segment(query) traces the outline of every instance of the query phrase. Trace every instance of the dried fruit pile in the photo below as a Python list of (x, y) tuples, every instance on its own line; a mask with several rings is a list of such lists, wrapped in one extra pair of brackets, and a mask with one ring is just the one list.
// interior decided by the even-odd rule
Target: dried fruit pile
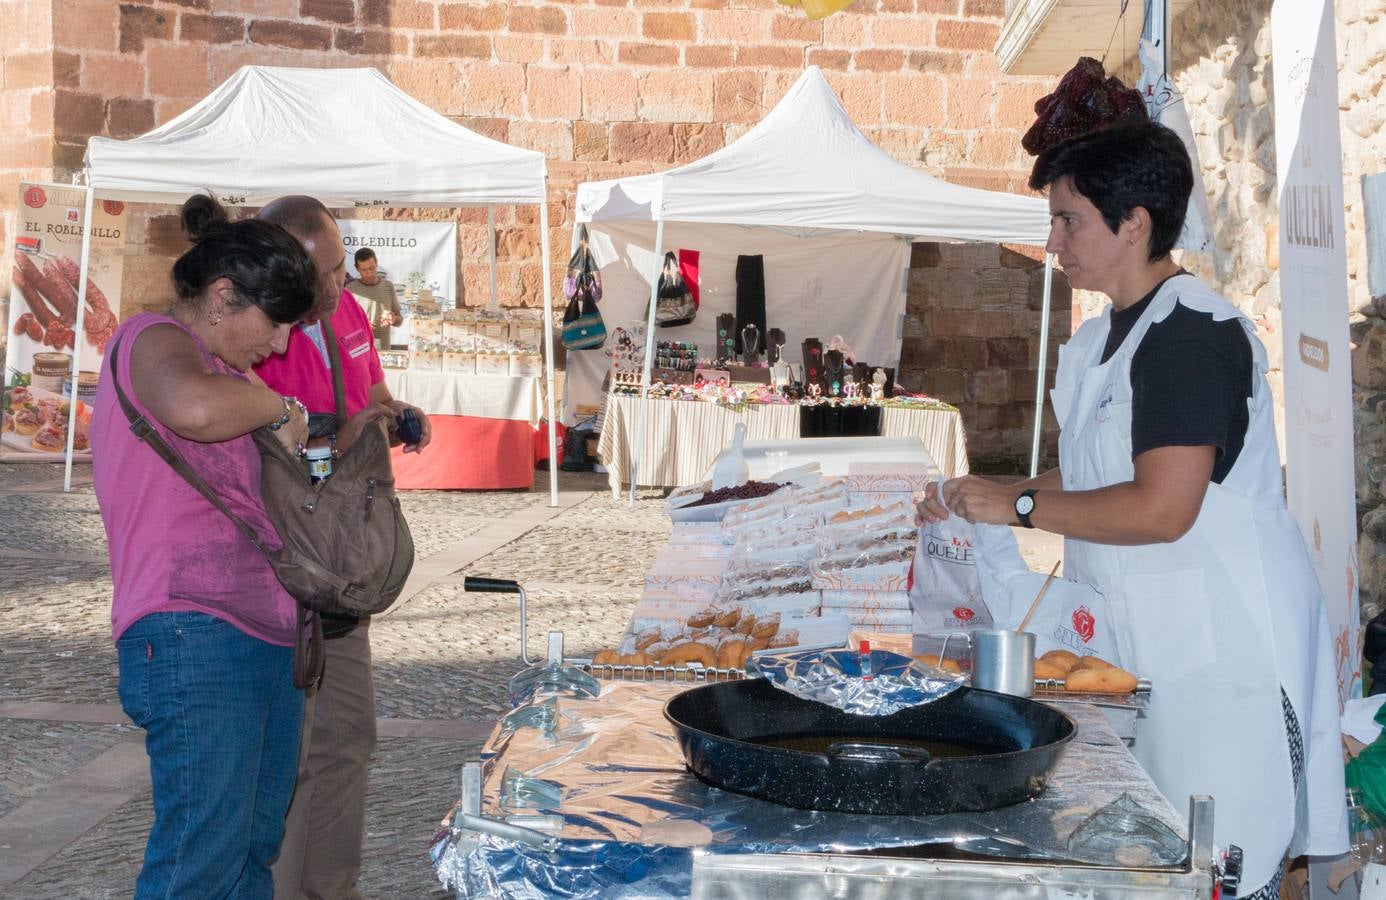
[(714, 504), (734, 500), (740, 500), (751, 499), (765, 496), (775, 492), (784, 486), (780, 483), (766, 482), (751, 480), (744, 484), (705, 492), (700, 499), (689, 504), (685, 508)]
[(1127, 87), (1116, 77), (1107, 77), (1101, 62), (1090, 57), (1082, 57), (1075, 66), (1064, 75), (1055, 91), (1041, 98), (1035, 105), (1037, 119), (1022, 139), (1022, 146), (1029, 153), (1036, 156), (1063, 141), (1120, 122), (1139, 122), (1148, 120), (1147, 109), (1138, 91)]

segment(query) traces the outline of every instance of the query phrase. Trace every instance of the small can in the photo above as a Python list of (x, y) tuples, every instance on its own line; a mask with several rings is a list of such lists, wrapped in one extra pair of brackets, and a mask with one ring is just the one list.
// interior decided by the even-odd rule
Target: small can
[(311, 483), (317, 484), (327, 479), (332, 473), (333, 464), (332, 453), (332, 448), (328, 446), (308, 447), (306, 455)]

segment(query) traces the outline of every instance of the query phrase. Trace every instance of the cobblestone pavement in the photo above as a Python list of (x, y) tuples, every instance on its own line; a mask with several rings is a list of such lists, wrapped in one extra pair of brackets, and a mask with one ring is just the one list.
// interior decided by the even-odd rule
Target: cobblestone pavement
[[(562, 628), (570, 654), (586, 654), (616, 642), (638, 597), (641, 578), (670, 530), (659, 492), (641, 492), (633, 509), (611, 498), (602, 476), (561, 474), (560, 509), (549, 509), (547, 475), (540, 472), (534, 492), (407, 492), (401, 497), (418, 547), (415, 577), (400, 603), (372, 623), (372, 637), (380, 739), (372, 762), (362, 891), (369, 898), (444, 897), (427, 861), (426, 847), (457, 794), (460, 767), (478, 755), (491, 727), (505, 708), (504, 684), (521, 666), (517, 597), (464, 591), (466, 575), (514, 578), (528, 585), (529, 654), (540, 657), (549, 628)], [(125, 721), (116, 696), (116, 666), (109, 635), (110, 577), (103, 531), (87, 467), (77, 467), (73, 493), (62, 494), (62, 467), (44, 464), (0, 465), (0, 898), (101, 898), (129, 896), (153, 813), (140, 731)], [(1059, 551), (1030, 533), (1020, 535), (1027, 562), (1046, 571)], [(35, 847), (34, 820), (65, 838)]]
[[(611, 499), (600, 476), (562, 474), (560, 510), (549, 509), (547, 476), (540, 472), (534, 492), (409, 492), (401, 496), (427, 580), (372, 625), (378, 715), (384, 722), (372, 765), (362, 890), (368, 898), (443, 897), (427, 859), (427, 845), (456, 796), (460, 766), (478, 755), (488, 731), (504, 708), (504, 682), (520, 668), (518, 605), (515, 596), (464, 592), (463, 577), (472, 573), (535, 583), (527, 598), (531, 656), (542, 655), (546, 630), (562, 627), (571, 653), (592, 651), (619, 638), (638, 595), (639, 577), (669, 533), (658, 494), (642, 494), (633, 510)], [(101, 898), (129, 896), (153, 813), (146, 776), (122, 794), (105, 789), (72, 790), (117, 758), (142, 764), (142, 731), (126, 723), (117, 706), (115, 660), (109, 637), (110, 578), (104, 535), (87, 465), (76, 467), (73, 493), (62, 494), (62, 466), (43, 464), (0, 465), (0, 898)], [(69, 827), (70, 844), (45, 848), (38, 863), (14, 881), (4, 861), (18, 820), (74, 802), (91, 801), (88, 827)]]

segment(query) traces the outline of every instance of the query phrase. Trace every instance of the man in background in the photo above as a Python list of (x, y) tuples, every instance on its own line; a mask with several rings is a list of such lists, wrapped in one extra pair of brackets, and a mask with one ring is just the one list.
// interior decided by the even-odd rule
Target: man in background
[(378, 349), (390, 349), (390, 327), (402, 325), (402, 316), (394, 285), (391, 281), (379, 277), (377, 257), (372, 249), (364, 247), (357, 250), (354, 257), (358, 278), (351, 285), (351, 291), (361, 302), (373, 327), (375, 343)]
[[(368, 618), (324, 616), (325, 650), (324, 674), (315, 692), (307, 693), (298, 778), (287, 819), (279, 859), (272, 865), (275, 900), (341, 900), (362, 897), (356, 886), (360, 871), (369, 760), (376, 741), (376, 728)], [(263, 360), (254, 370), (270, 387), (303, 403), (311, 413), (333, 413), (336, 408), (323, 320), (329, 322), (338, 346), (348, 418), (374, 407), (392, 426), (392, 443), (399, 443), (393, 433), (394, 417), (408, 405), (391, 397), (372, 338), (371, 322), (351, 292), (344, 290), (345, 256), (341, 235), (333, 217), (320, 201), (304, 195), (278, 198), (262, 209), (258, 217), (282, 226), (300, 241), (318, 269), (321, 292), (317, 307), (291, 333), (286, 352)], [(432, 432), (425, 414), (414, 408), (424, 430), (419, 450), (428, 444)]]

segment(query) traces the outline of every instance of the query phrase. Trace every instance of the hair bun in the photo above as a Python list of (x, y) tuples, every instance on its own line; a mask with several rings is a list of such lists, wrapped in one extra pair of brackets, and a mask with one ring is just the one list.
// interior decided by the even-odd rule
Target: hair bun
[(1107, 77), (1102, 63), (1092, 57), (1081, 57), (1075, 66), (1065, 74), (1054, 91), (1035, 103), (1036, 120), (1022, 139), (1022, 147), (1030, 154), (1036, 156), (1066, 140), (1121, 122), (1143, 122), (1149, 119), (1145, 104), (1139, 92), (1126, 86), (1115, 76)]
[(200, 193), (192, 196), (182, 205), (180, 215), (183, 229), (192, 242), (197, 243), (227, 224), (229, 217), (224, 207), (210, 194)]

